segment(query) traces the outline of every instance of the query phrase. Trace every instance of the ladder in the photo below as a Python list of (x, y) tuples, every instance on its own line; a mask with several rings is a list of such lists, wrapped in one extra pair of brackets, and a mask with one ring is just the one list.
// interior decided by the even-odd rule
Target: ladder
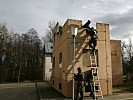
[(101, 89), (101, 85), (100, 84), (98, 72), (97, 60), (96, 56), (97, 57), (95, 53), (95, 52), (94, 50), (94, 54), (90, 54), (91, 67), (92, 73), (91, 71), (93, 79), (92, 78), (93, 83), (92, 81), (93, 86), (94, 98), (94, 100), (98, 100), (96, 99), (100, 100), (104, 100)]

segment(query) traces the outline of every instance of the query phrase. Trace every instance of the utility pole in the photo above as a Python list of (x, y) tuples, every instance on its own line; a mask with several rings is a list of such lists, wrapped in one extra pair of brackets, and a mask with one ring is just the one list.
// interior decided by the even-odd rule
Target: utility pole
[(72, 91), (73, 95), (72, 96), (72, 100), (74, 100), (74, 89), (75, 91), (74, 86), (75, 88), (74, 81), (74, 72), (75, 58), (75, 38), (77, 34), (78, 26), (76, 25), (72, 25), (71, 28), (71, 32), (73, 39), (73, 58), (72, 71), (73, 74), (72, 77), (73, 86), (72, 84), (73, 88)]

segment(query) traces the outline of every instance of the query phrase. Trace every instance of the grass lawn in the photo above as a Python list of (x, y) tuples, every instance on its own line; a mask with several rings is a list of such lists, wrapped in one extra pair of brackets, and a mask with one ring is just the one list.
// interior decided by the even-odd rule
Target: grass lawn
[(133, 82), (128, 82), (124, 83), (120, 85), (114, 86), (116, 88), (123, 88), (121, 87), (126, 88), (133, 88)]
[(133, 93), (133, 82), (127, 82), (120, 85), (114, 86), (113, 87), (114, 91), (115, 89), (119, 89), (119, 92), (129, 92)]

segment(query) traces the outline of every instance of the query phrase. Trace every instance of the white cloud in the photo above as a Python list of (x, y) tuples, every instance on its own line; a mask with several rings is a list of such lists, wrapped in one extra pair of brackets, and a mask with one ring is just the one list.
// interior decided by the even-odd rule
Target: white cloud
[(92, 20), (92, 25), (94, 25), (94, 23), (98, 21), (105, 22), (109, 23), (111, 26), (112, 37), (120, 37), (122, 32), (127, 33), (125, 32), (129, 32), (127, 34), (131, 33), (130, 30), (133, 30), (131, 26), (133, 26), (132, 20), (133, 18), (133, 11), (131, 11), (133, 6), (133, 1), (131, 0), (53, 0), (4, 0), (0, 0), (0, 22), (5, 21), (18, 32), (24, 32), (33, 27), (34, 28), (42, 35), (44, 34), (50, 20), (54, 20), (58, 21), (62, 24), (69, 18), (79, 19), (83, 20), (84, 24), (88, 19)]
[(111, 37), (114, 38), (120, 39), (132, 37), (133, 35), (133, 18), (132, 20), (133, 16), (133, 8), (128, 10), (124, 13), (112, 13), (97, 19), (94, 20), (97, 21), (95, 20), (99, 21), (104, 22), (106, 23), (109, 23), (111, 27)]
[(128, 5), (126, 7), (118, 10), (117, 12), (120, 14), (124, 14), (128, 13), (129, 10), (133, 8), (132, 6)]
[(85, 5), (82, 6), (83, 9), (87, 9), (87, 6)]
[(109, 0), (111, 1), (121, 3), (123, 3), (127, 0)]

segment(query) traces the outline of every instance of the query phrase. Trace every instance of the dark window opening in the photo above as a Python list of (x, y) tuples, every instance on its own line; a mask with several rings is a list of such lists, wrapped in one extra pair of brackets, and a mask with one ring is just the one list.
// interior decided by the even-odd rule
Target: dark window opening
[[(90, 57), (91, 51), (90, 49), (83, 49), (83, 66), (88, 67), (92, 66), (91, 65)], [(98, 57), (98, 50), (95, 51), (96, 55), (96, 60), (97, 62), (96, 61), (97, 66), (99, 66)], [(93, 61), (93, 63), (94, 63), (94, 62)]]
[(62, 53), (59, 53), (59, 64), (63, 63), (62, 62)]
[(53, 57), (53, 67), (55, 67), (55, 57)]
[(53, 86), (54, 84), (54, 79), (53, 81)]
[(62, 87), (62, 84), (60, 82), (59, 84), (59, 88), (61, 91)]

